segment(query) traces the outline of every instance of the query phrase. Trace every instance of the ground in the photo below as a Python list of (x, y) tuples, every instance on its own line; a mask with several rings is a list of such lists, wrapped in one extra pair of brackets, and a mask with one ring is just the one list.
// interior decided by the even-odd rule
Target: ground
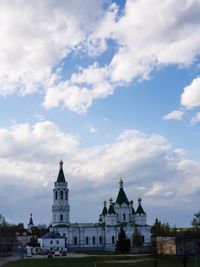
[[(47, 257), (39, 258), (35, 258), (13, 261), (5, 264), (4, 267), (64, 267), (123, 267), (155, 267), (155, 257), (151, 255), (97, 255), (75, 254), (64, 257), (55, 258), (51, 259), (47, 259)], [(180, 259), (175, 256), (168, 256), (164, 257), (159, 258), (157, 267), (179, 267), (183, 266)], [(189, 262), (187, 267), (200, 267), (200, 259), (199, 257), (195, 259), (194, 258), (190, 258)]]

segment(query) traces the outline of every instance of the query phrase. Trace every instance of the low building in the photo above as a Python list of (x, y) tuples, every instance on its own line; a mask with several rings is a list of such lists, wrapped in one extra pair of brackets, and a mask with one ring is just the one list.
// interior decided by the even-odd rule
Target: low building
[(38, 238), (38, 241), (42, 250), (46, 252), (63, 251), (67, 251), (66, 244), (66, 238), (58, 233), (53, 232), (49, 232), (44, 236), (40, 238)]
[(175, 255), (176, 253), (176, 238), (174, 237), (158, 237), (156, 238), (157, 248), (157, 252), (158, 254)]
[(27, 244), (28, 243), (32, 240), (30, 239), (37, 238), (37, 236), (32, 234), (31, 232), (25, 229), (22, 230), (17, 232), (16, 233), (16, 241), (21, 244), (25, 247)]
[(193, 236), (189, 235), (178, 235), (180, 236), (172, 237), (158, 237), (156, 238), (157, 248), (157, 252), (158, 254), (177, 255), (192, 255), (199, 254), (200, 250), (200, 238), (198, 237)]

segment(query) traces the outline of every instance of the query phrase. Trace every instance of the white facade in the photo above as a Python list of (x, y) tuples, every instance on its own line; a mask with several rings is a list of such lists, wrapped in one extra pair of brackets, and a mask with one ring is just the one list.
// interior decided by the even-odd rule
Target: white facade
[(65, 245), (69, 250), (87, 249), (114, 250), (120, 229), (122, 224), (127, 236), (132, 243), (132, 236), (136, 226), (142, 237), (144, 246), (150, 244), (150, 227), (147, 223), (147, 215), (144, 211), (141, 204), (141, 199), (138, 199), (138, 206), (135, 212), (133, 205), (133, 201), (129, 201), (124, 191), (122, 178), (119, 182), (120, 186), (117, 198), (115, 202), (110, 198), (109, 203), (108, 208), (105, 200), (102, 212), (99, 217), (99, 222), (95, 224), (89, 223), (79, 224), (81, 223), (70, 223), (69, 189), (63, 173), (63, 163), (61, 160), (59, 174), (53, 190), (53, 201), (52, 212), (53, 218), (51, 232), (58, 233), (65, 239)]
[(39, 244), (43, 251), (47, 251), (51, 252), (58, 251), (67, 251), (66, 245), (66, 241), (65, 237), (62, 236), (58, 233), (51, 232), (40, 238), (38, 240)]

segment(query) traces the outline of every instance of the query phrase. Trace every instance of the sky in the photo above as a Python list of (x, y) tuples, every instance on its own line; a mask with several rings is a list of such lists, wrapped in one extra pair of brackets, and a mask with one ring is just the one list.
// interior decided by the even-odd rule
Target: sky
[(190, 226), (194, 213), (199, 211), (200, 195), (200, 18), (200, 0), (147, 0), (112, 0), (87, 0), (83, 1), (79, 0), (29, 0), (1, 0), (0, 5), (0, 213), (10, 222), (27, 224), (31, 212), (35, 224), (49, 224), (52, 219), (51, 209), (53, 198), (52, 190), (58, 174), (60, 159), (64, 161), (63, 168), (70, 192), (70, 222), (97, 222), (103, 206), (103, 201), (112, 197), (115, 202), (119, 188), (118, 180), (121, 176), (124, 180), (124, 189), (129, 200), (133, 200), (136, 209), (138, 196), (142, 198), (142, 205), (147, 215), (147, 223), (152, 225), (156, 217), (163, 222), (169, 222), (171, 226)]

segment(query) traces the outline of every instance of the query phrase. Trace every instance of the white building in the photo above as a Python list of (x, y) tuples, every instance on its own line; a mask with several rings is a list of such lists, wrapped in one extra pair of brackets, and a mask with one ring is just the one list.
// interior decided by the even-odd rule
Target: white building
[[(123, 189), (123, 179), (119, 180), (120, 188), (115, 202), (110, 198), (108, 206), (105, 200), (103, 209), (99, 217), (99, 222), (94, 224), (92, 223), (71, 223), (70, 220), (69, 191), (67, 182), (66, 182), (63, 170), (63, 162), (61, 161), (58, 177), (54, 185), (53, 193), (52, 220), (51, 232), (58, 233), (65, 238), (65, 246), (70, 250), (90, 249), (109, 250), (114, 250), (119, 231), (122, 224), (128, 238), (132, 241), (132, 236), (136, 226), (141, 235), (144, 246), (150, 244), (150, 226), (146, 223), (147, 216), (142, 207), (140, 197), (138, 200), (138, 206), (136, 211), (133, 206), (133, 201), (129, 201)], [(58, 250), (63, 250), (60, 246)]]
[(66, 238), (58, 233), (53, 232), (49, 232), (44, 236), (43, 237), (38, 239), (38, 241), (40, 244), (40, 246), (43, 250), (51, 252), (58, 251), (67, 251), (66, 242)]

